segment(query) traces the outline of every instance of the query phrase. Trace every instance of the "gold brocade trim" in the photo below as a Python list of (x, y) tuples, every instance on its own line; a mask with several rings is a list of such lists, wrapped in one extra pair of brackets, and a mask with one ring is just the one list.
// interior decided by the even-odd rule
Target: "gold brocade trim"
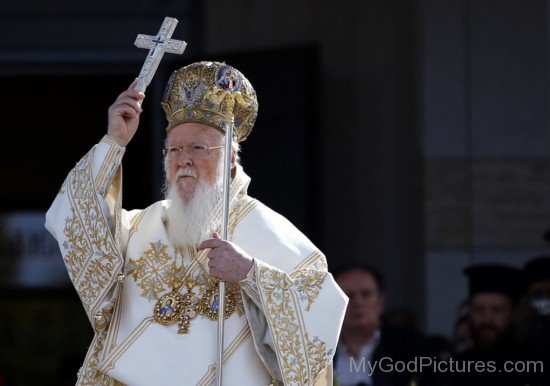
[(114, 173), (120, 163), (120, 160), (124, 152), (124, 149), (117, 145), (113, 145), (113, 143), (109, 141), (104, 141), (109, 147), (107, 153), (101, 166), (97, 174), (95, 179), (97, 188), (99, 193), (103, 196), (105, 196), (109, 183)]
[(63, 257), (70, 276), (72, 280), (77, 280), (79, 275), (82, 271), (85, 263), (91, 254), (91, 247), (88, 238), (84, 235), (83, 225), (78, 216), (75, 208), (71, 206), (72, 217), (67, 219), (65, 224), (64, 233), (67, 238), (62, 245), (67, 250)]
[(105, 348), (107, 353), (111, 352), (116, 346), (116, 337), (118, 335), (112, 332), (118, 332), (120, 326), (121, 320), (120, 310), (124, 302), (124, 291), (120, 291), (113, 310), (113, 314), (109, 328), (108, 333), (106, 337)]
[(292, 287), (296, 289), (297, 293), (300, 295), (300, 299), (302, 302), (307, 301), (307, 304), (304, 310), (309, 311), (311, 305), (315, 300), (321, 290), (324, 279), (326, 275), (326, 272), (310, 269), (299, 269), (301, 270), (294, 271), (289, 275), (292, 280)]
[[(78, 376), (77, 385), (113, 385), (113, 379), (97, 371), (97, 366), (103, 354), (105, 339), (115, 303), (116, 293), (115, 283), (117, 274), (122, 266), (122, 260), (115, 239), (112, 234), (99, 202), (100, 198), (97, 190), (98, 186), (93, 179), (92, 166), (91, 166), (93, 149), (85, 155), (70, 172), (59, 193), (65, 195), (69, 206), (69, 214), (65, 219), (63, 230), (64, 239), (61, 244), (61, 250), (66, 267), (72, 282), (81, 300), (87, 315), (95, 331), (95, 335)], [(104, 168), (106, 162), (112, 162), (112, 155), (108, 161), (104, 160), (100, 168)], [(108, 298), (111, 293), (113, 298)]]
[(301, 269), (312, 268), (323, 270), (328, 270), (328, 265), (325, 257), (320, 251), (316, 250), (311, 253), (308, 257), (303, 260), (295, 267), (293, 271)]
[(259, 201), (248, 196), (242, 199), (242, 205), (239, 211), (239, 218), (242, 219), (246, 217), (251, 211), (259, 205)]
[(307, 331), (305, 335), (307, 342), (307, 355), (308, 361), (311, 367), (310, 372), (312, 375), (312, 383), (316, 382), (318, 378), (325, 369), (327, 365), (331, 362), (332, 358), (332, 351), (327, 349), (326, 343), (321, 340), (317, 337), (311, 339)]
[(78, 293), (89, 318), (93, 322), (93, 316), (99, 304), (116, 281), (116, 275), (120, 270), (122, 263), (117, 247), (100, 207), (92, 179), (90, 163), (90, 153), (88, 153), (75, 167), (68, 176), (67, 193), (71, 206), (71, 216), (67, 217), (65, 221), (64, 234), (67, 238), (62, 244), (63, 257), (70, 277)]
[(138, 226), (145, 215), (148, 209), (143, 209), (145, 210), (142, 210), (136, 215), (132, 218), (131, 222), (131, 226), (129, 232), (129, 238), (135, 233), (138, 231)]
[(104, 385), (106, 386), (114, 384), (114, 380), (105, 374), (97, 370), (100, 357), (103, 351), (106, 332), (104, 331), (98, 331), (95, 335), (89, 349), (83, 365), (79, 372), (78, 379), (76, 385), (79, 386), (93, 386)]
[(241, 284), (241, 287), (243, 291), (245, 291), (248, 296), (252, 298), (252, 299), (257, 305), (261, 305), (261, 299), (259, 294), (257, 288), (249, 284), (245, 283), (246, 284)]
[(285, 272), (270, 268), (259, 263), (258, 282), (262, 289), (262, 302), (274, 341), (281, 369), (286, 385), (312, 385), (332, 358), (332, 351), (326, 349), (326, 344), (316, 337), (312, 339), (301, 328), (304, 324), (301, 304), (306, 303), (303, 307), (307, 312), (320, 291), (327, 272), (310, 269), (300, 269), (288, 275)]
[(127, 265), (127, 275), (132, 277), (137, 284), (142, 289), (141, 296), (149, 300), (158, 300), (161, 294), (169, 290), (168, 283), (169, 274), (175, 270), (175, 258), (167, 253), (168, 246), (160, 241), (149, 243), (150, 248), (145, 251), (137, 260), (129, 259)]

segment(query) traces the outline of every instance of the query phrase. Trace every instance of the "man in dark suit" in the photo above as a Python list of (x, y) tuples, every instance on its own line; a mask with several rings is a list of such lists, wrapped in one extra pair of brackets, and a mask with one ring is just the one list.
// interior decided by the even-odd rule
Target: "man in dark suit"
[[(334, 273), (336, 281), (349, 298), (349, 302), (345, 317), (338, 347), (335, 357), (335, 376), (341, 386), (396, 386), (425, 385), (422, 379), (424, 375), (419, 371), (419, 366), (414, 369), (414, 360), (419, 361), (421, 356), (426, 354), (426, 339), (420, 334), (412, 330), (392, 327), (381, 320), (385, 308), (386, 300), (384, 279), (380, 272), (374, 267), (360, 263), (354, 263), (341, 268)], [(400, 368), (405, 364), (409, 364), (409, 368)]]

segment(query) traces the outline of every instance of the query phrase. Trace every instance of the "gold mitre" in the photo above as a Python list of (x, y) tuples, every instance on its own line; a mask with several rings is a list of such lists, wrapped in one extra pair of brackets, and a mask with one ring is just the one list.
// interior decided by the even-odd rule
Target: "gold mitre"
[(256, 94), (251, 84), (240, 71), (224, 63), (205, 61), (191, 64), (174, 71), (166, 87), (162, 104), (168, 121), (167, 132), (169, 133), (172, 128), (184, 123), (202, 123), (225, 133), (225, 123), (233, 117), (235, 125), (234, 140), (240, 142), (246, 139), (253, 127), (257, 115), (258, 105)]

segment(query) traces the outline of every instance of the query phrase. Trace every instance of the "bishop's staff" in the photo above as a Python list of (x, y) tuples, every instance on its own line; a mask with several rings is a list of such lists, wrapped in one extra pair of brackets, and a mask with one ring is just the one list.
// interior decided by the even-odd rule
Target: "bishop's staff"
[[(141, 69), (135, 89), (140, 92), (144, 92), (157, 69), (164, 52), (182, 54), (186, 46), (186, 42), (170, 39), (171, 36), (178, 22), (177, 19), (166, 17), (156, 37), (139, 34), (134, 44), (140, 48), (149, 48), (150, 50), (145, 62)], [(235, 98), (239, 99), (240, 93), (233, 94), (231, 90), (233, 79), (230, 79), (230, 90), (222, 95), (226, 119), (225, 130), (225, 142), (224, 173), (222, 205), (222, 222), (221, 227), (222, 237), (223, 241), (228, 239), (229, 208), (229, 203), (232, 147), (234, 124), (233, 108), (235, 104)], [(216, 385), (222, 386), (222, 373), (223, 363), (224, 341), (225, 297), (225, 282), (220, 280), (218, 284), (219, 305), (218, 310), (218, 336), (217, 351), (216, 374)]]
[[(235, 127), (235, 113), (239, 114), (240, 130), (237, 134), (237, 141), (245, 140), (251, 129), (257, 113), (257, 103), (253, 89), (244, 76), (229, 66), (224, 66), (218, 74), (218, 88), (209, 94), (211, 101), (221, 103), (224, 120), (225, 139), (224, 148), (224, 164), (221, 236), (223, 240), (228, 241), (229, 214), (232, 160), (232, 146)], [(218, 308), (218, 336), (216, 370), (216, 386), (222, 386), (224, 342), (225, 298), (225, 282), (219, 279), (218, 286), (219, 303)], [(243, 117), (243, 110), (250, 110)]]
[[(229, 210), (230, 202), (229, 202), (231, 178), (232, 143), (233, 139), (234, 123), (233, 107), (235, 103), (233, 94), (229, 94), (224, 98), (225, 108), (225, 116), (226, 120), (225, 125), (224, 162), (222, 210), (221, 239), (228, 241)], [(224, 338), (225, 302), (225, 282), (221, 280), (218, 283), (219, 304), (218, 313), (218, 336), (217, 351), (216, 374), (216, 386), (222, 386)]]

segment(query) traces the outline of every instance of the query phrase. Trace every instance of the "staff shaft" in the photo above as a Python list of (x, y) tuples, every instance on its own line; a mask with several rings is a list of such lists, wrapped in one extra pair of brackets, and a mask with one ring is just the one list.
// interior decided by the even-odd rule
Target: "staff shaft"
[[(228, 240), (229, 209), (231, 173), (232, 143), (234, 124), (233, 117), (226, 123), (225, 132), (224, 170), (223, 191), (221, 236), (223, 240)], [(216, 377), (216, 386), (222, 386), (223, 363), (224, 343), (225, 297), (225, 282), (220, 280), (218, 284), (219, 301), (218, 314), (218, 335), (217, 354)]]

